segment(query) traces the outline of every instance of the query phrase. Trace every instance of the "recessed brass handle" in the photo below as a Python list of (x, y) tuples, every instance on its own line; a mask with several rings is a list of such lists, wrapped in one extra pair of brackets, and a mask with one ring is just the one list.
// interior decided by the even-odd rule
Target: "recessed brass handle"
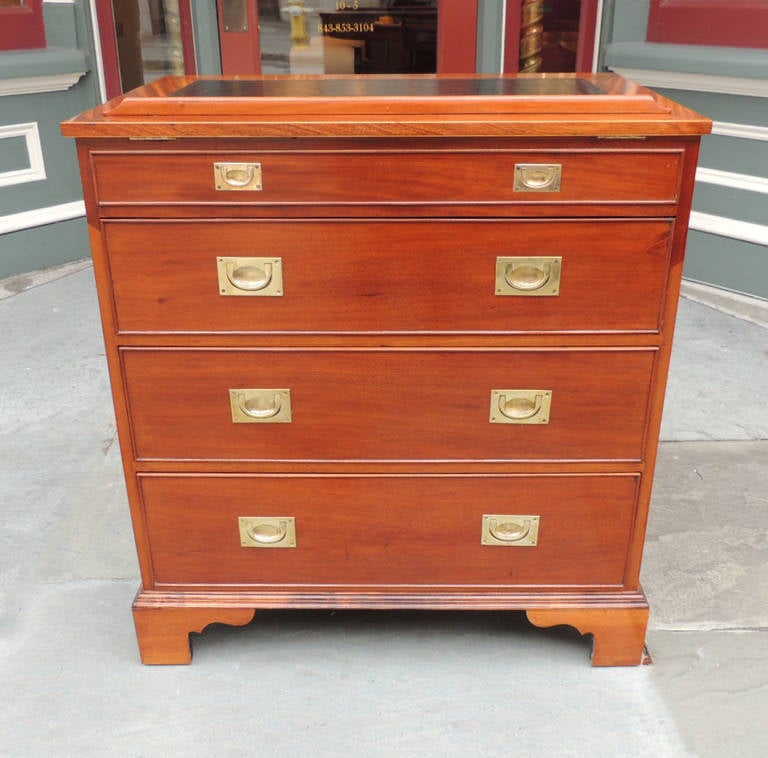
[(217, 191), (260, 191), (262, 187), (262, 172), (260, 163), (247, 163), (215, 162), (213, 166), (215, 187)]
[(488, 545), (517, 546), (537, 546), (540, 519), (539, 515), (513, 515), (485, 514), (482, 521), (481, 544)]
[(549, 420), (552, 394), (551, 390), (508, 389), (510, 390), (491, 390), (491, 402), (490, 419), (491, 423), (542, 424), (547, 424)]
[(289, 389), (272, 389), (249, 388), (245, 389), (229, 389), (232, 418), (233, 423), (290, 423), (292, 419), (291, 398)]
[(505, 521), (500, 523), (495, 519), (490, 519), (489, 524), (489, 532), (497, 539), (504, 542), (516, 542), (522, 540), (530, 533), (531, 523), (531, 519), (525, 519), (520, 523), (512, 521)]
[(251, 395), (244, 393), (238, 393), (237, 397), (238, 407), (242, 413), (254, 419), (268, 419), (277, 415), (281, 409), (281, 400), (279, 395), (275, 394), (270, 397), (261, 393), (255, 395)]
[(285, 548), (296, 547), (295, 517), (271, 517), (253, 516), (251, 517), (238, 517), (240, 539), (242, 547)]
[(531, 418), (541, 411), (542, 403), (542, 396), (539, 393), (532, 398), (525, 396), (512, 396), (502, 395), (499, 399), (498, 407), (500, 412), (507, 418), (515, 420), (525, 420)]
[(217, 257), (217, 266), (219, 291), (222, 296), (283, 296), (282, 258), (248, 257)]
[(272, 263), (265, 263), (263, 267), (249, 265), (235, 266), (234, 262), (228, 262), (226, 268), (227, 277), (231, 284), (239, 289), (247, 291), (258, 291), (263, 289), (268, 286), (272, 279)]
[(249, 526), (246, 530), (247, 536), (254, 541), (263, 544), (273, 544), (279, 542), (285, 538), (287, 534), (287, 523), (281, 520), (278, 525), (268, 524), (254, 524)]
[(561, 186), (562, 164), (515, 164), (513, 192), (559, 192)]
[(512, 257), (505, 256), (496, 258), (496, 295), (538, 296), (555, 296), (559, 294), (560, 279), (562, 264), (562, 257), (558, 256), (538, 257)]

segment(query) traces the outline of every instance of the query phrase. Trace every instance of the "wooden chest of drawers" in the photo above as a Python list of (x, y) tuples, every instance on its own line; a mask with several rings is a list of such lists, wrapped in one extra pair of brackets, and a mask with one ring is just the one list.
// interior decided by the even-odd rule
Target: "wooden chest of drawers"
[(593, 662), (599, 666), (641, 663), (648, 612), (639, 573), (699, 140), (709, 121), (618, 77), (605, 75), (506, 78), (164, 79), (64, 124), (64, 134), (77, 137), (116, 412), (143, 583), (133, 607), (142, 658), (147, 664), (190, 661), (189, 633), (214, 622), (246, 624), (260, 607), (326, 608), (519, 609), (536, 625), (570, 624), (594, 636)]

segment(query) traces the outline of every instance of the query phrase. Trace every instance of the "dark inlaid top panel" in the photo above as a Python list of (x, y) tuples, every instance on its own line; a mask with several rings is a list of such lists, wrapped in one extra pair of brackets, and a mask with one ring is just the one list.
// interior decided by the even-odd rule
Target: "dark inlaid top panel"
[(329, 79), (225, 79), (196, 81), (172, 93), (172, 97), (195, 98), (271, 98), (374, 97), (382, 98), (401, 97), (451, 97), (508, 96), (545, 97), (607, 94), (600, 87), (582, 78), (527, 78), (381, 78), (359, 77), (352, 79), (345, 78)]

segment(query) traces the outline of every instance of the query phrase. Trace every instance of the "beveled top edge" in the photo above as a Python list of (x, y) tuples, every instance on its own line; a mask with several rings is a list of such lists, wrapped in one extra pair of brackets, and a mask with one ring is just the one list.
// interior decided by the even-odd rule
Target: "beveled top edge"
[(180, 116), (243, 116), (258, 120), (272, 116), (385, 116), (434, 114), (547, 113), (637, 113), (664, 114), (670, 111), (652, 93), (614, 74), (522, 74), (518, 75), (315, 76), (213, 77), (167, 77), (144, 86), (106, 104), (102, 111), (106, 117), (171, 115)]
[(243, 136), (377, 136), (398, 134), (404, 136), (544, 136), (642, 134), (652, 135), (703, 134), (711, 130), (711, 121), (641, 86), (610, 73), (581, 74), (462, 75), (286, 77), (164, 77), (63, 123), (62, 130), (67, 137), (157, 135), (159, 130), (170, 136), (228, 137)]

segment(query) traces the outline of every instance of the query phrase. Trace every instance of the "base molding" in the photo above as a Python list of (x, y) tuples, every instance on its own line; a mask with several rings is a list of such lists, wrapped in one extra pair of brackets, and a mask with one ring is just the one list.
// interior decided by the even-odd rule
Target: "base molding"
[(542, 627), (564, 625), (573, 626), (582, 634), (593, 634), (593, 666), (618, 666), (639, 665), (645, 662), (645, 636), (650, 608), (642, 590), (622, 592), (528, 592), (508, 592), (503, 590), (469, 591), (437, 588), (429, 593), (412, 588), (394, 592), (392, 587), (376, 591), (246, 592), (165, 592), (140, 590), (132, 607), (142, 661), (146, 664), (188, 664), (192, 657), (189, 636), (190, 632), (202, 632), (209, 624), (220, 623), (240, 626), (250, 623), (258, 609), (299, 609), (464, 610), (468, 611), (509, 610), (525, 611), (531, 624)]
[(699, 282), (684, 279), (681, 288), (681, 295), (687, 299), (707, 306), (727, 314), (756, 324), (768, 329), (768, 300), (735, 292)]

